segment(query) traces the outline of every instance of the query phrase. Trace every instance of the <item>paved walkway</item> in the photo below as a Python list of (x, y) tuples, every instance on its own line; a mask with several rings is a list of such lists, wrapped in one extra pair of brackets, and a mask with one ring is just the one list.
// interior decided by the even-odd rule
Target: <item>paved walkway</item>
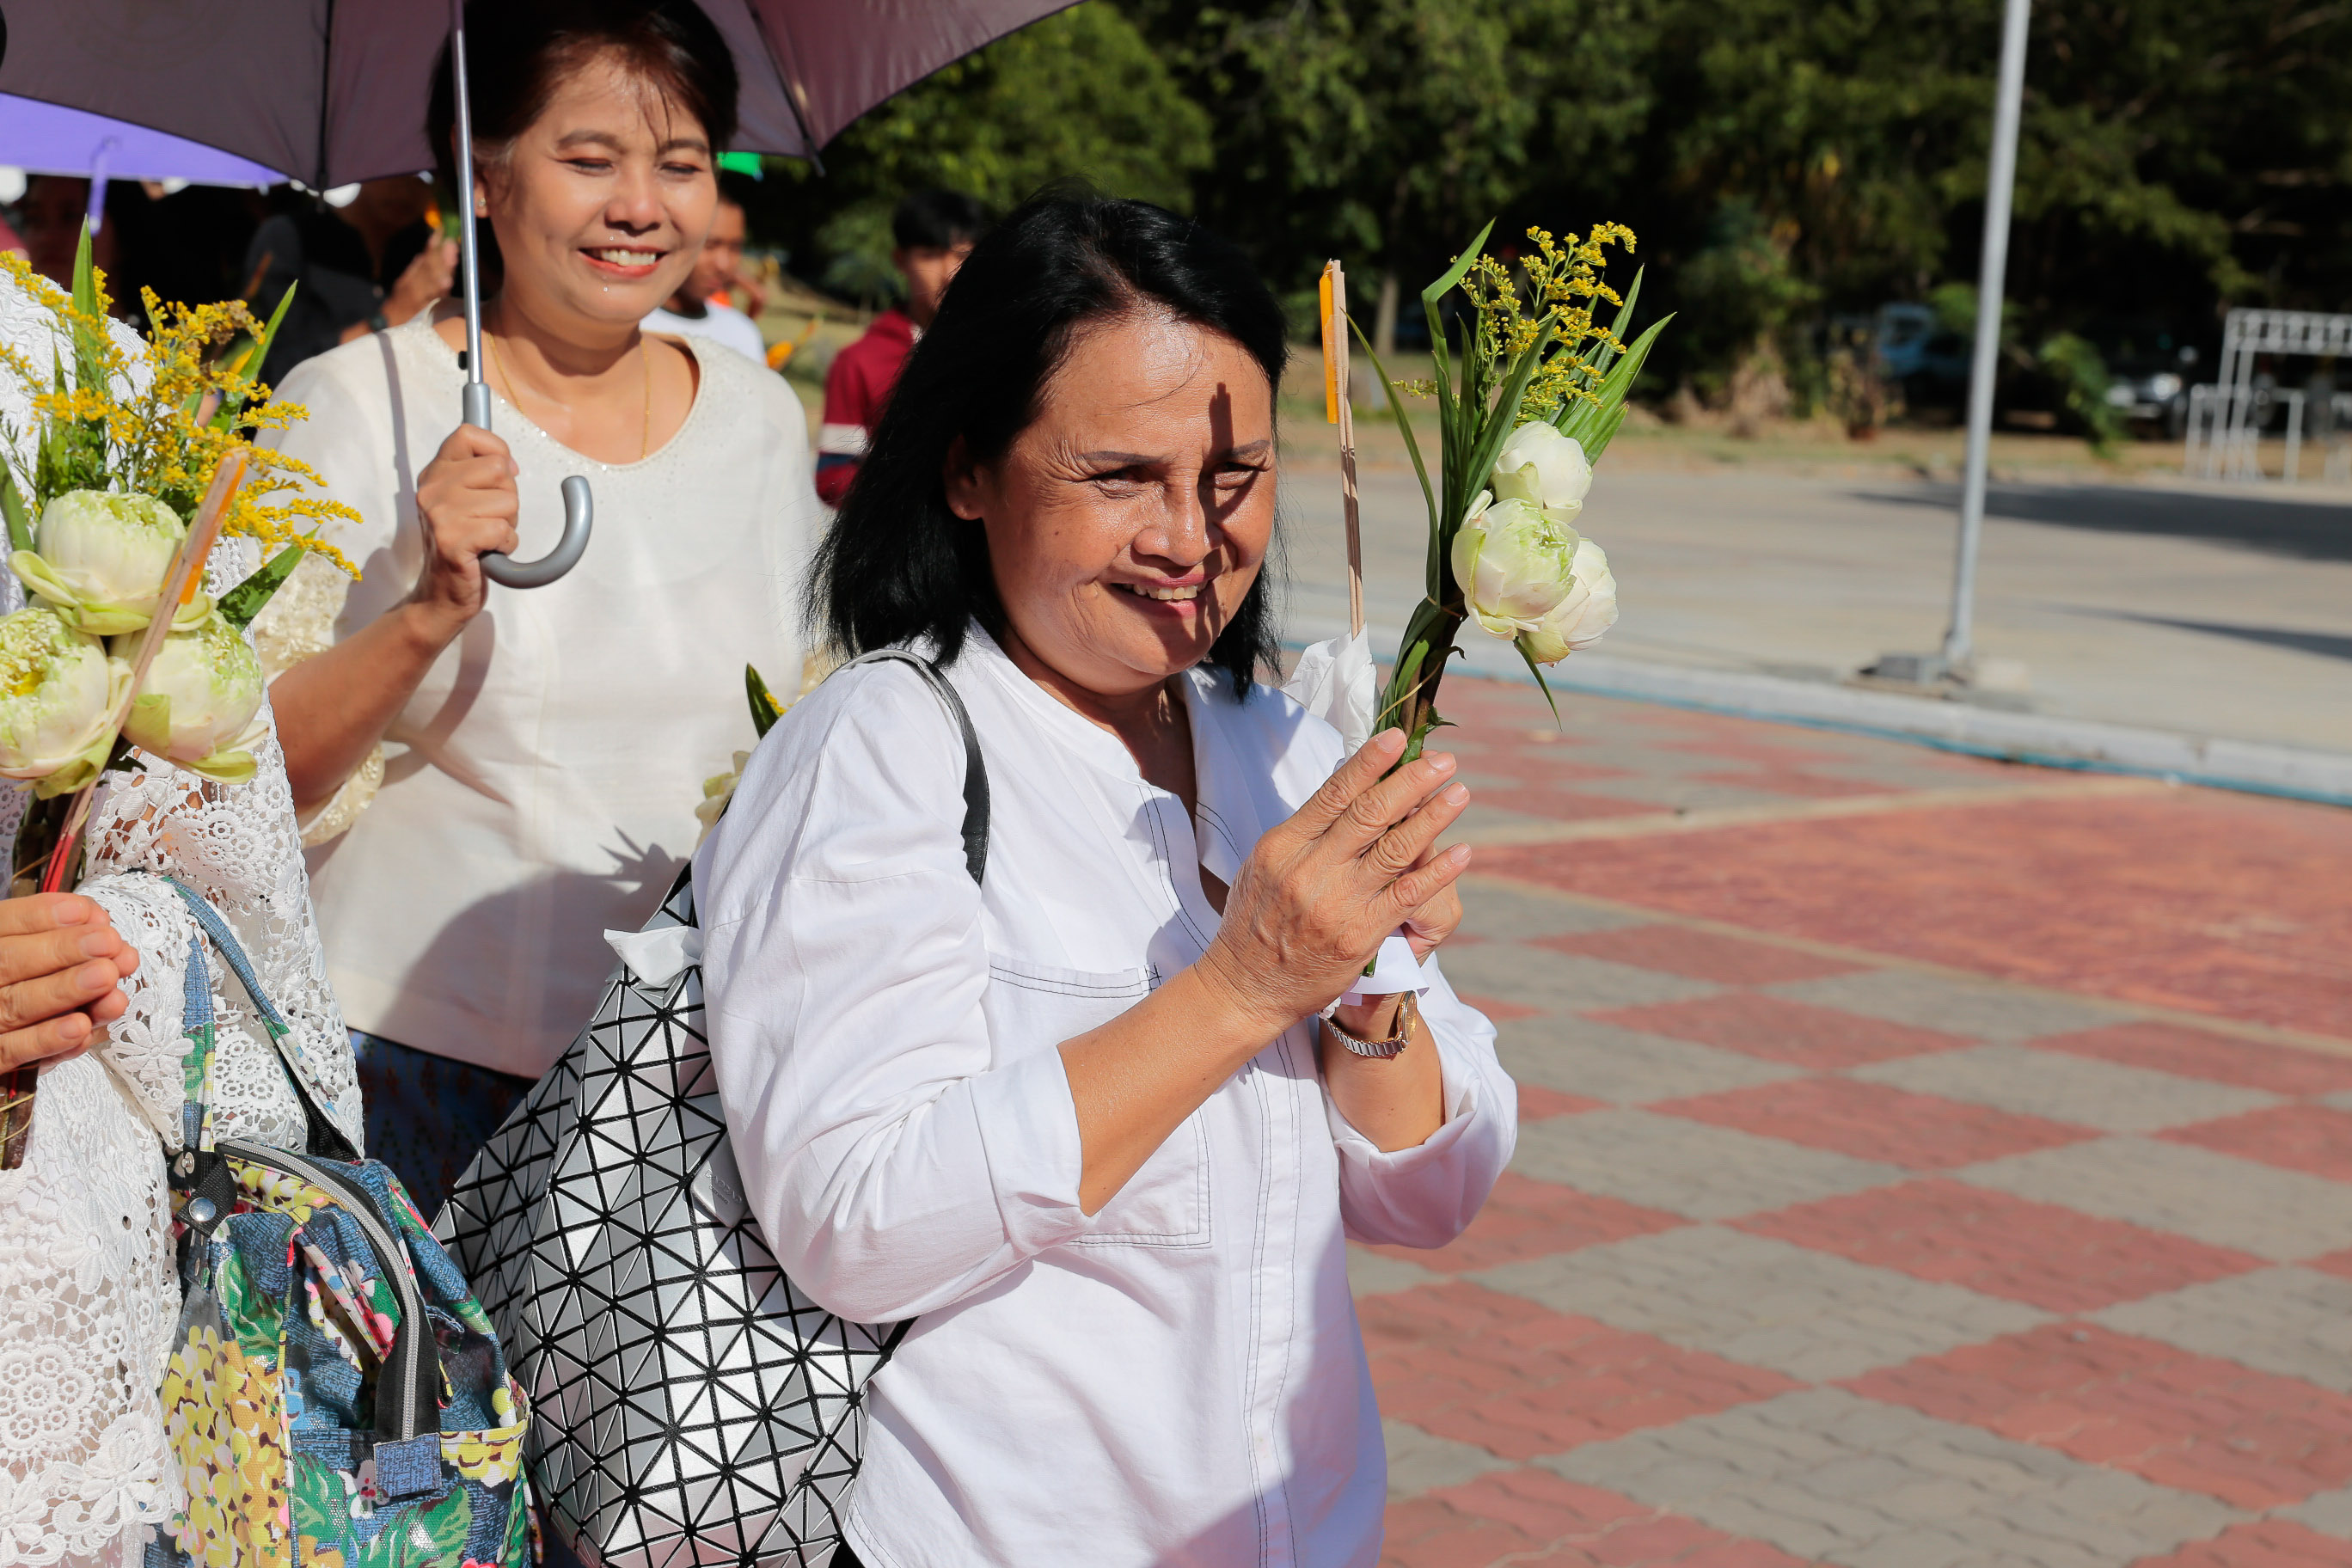
[[(1977, 644), (1983, 657), (2023, 663), (2031, 690), (2000, 698), (2050, 714), (2338, 752), (2352, 752), (2352, 494), (2312, 487), (2300, 490), (2148, 485), (1995, 486), (1983, 540)], [(1622, 618), (1601, 648), (1613, 658), (1837, 681), (1887, 651), (1931, 652), (1941, 645), (1951, 586), (1955, 489), (1898, 478), (1842, 479), (1732, 470), (1679, 472), (1643, 467), (1643, 449), (1633, 443), (1608, 454), (1580, 523), (1608, 550), (1620, 586)], [(1293, 627), (1309, 641), (1343, 626), (1347, 605), (1335, 461), (1306, 444), (1284, 453)], [(1369, 612), (1385, 657), (1421, 592), (1426, 530), (1423, 499), (1409, 468), (1375, 464), (1361, 476)]]
[(1517, 1162), (1472, 1231), (1441, 1253), (1356, 1247), (1351, 1260), (1392, 1459), (1388, 1563), (1405, 1568), (1535, 1563), (1749, 1568), (1816, 1562), (1853, 1568), (2305, 1568), (2352, 1563), (2352, 812), (1983, 763), (1890, 742), (1584, 698), (1565, 699), (1559, 731), (1531, 689), (1456, 680), (1447, 706), (1477, 803), (1461, 834), (1484, 845), (1450, 973), (1496, 1016), (1525, 1118)]

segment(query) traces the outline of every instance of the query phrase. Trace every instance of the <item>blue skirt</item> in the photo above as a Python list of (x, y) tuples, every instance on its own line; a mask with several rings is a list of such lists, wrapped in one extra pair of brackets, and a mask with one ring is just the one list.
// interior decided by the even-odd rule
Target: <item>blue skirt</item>
[(424, 1216), (434, 1218), (467, 1165), (520, 1101), (535, 1081), (419, 1050), (362, 1031), (350, 1031), (364, 1110), (366, 1154), (392, 1168)]

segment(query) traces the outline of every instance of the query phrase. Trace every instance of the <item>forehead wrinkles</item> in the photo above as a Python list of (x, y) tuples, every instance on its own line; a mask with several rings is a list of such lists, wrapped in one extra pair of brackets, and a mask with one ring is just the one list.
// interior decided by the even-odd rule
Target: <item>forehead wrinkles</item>
[[(1155, 393), (1105, 406), (1105, 413), (1139, 412), (1159, 407), (1195, 388), (1211, 365), (1213, 351), (1219, 345), (1230, 346), (1256, 371), (1256, 363), (1237, 342), (1214, 330), (1175, 314), (1162, 306), (1148, 304), (1080, 325), (1042, 390), (1040, 418), (1032, 425), (1044, 423), (1043, 416), (1062, 405), (1069, 379), (1089, 367), (1089, 353), (1103, 350), (1112, 335), (1134, 331), (1144, 339), (1141, 353), (1131, 357), (1136, 365), (1150, 364), (1156, 373), (1148, 379), (1162, 383)], [(1140, 374), (1125, 379), (1146, 380)]]

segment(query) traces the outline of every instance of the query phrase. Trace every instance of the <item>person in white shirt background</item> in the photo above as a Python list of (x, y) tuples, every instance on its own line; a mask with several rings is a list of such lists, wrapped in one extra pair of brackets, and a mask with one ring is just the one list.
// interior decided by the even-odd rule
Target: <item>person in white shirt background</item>
[(691, 272), (662, 307), (646, 315), (639, 326), (646, 333), (698, 336), (730, 348), (765, 366), (766, 342), (755, 321), (757, 303), (749, 313), (719, 296), (740, 293), (751, 287), (741, 274), (747, 235), (747, 220), (744, 206), (729, 194), (721, 184), (709, 229)]
[[(503, 281), (482, 312), (494, 430), (459, 426), (463, 324), (454, 305), (304, 362), (279, 390), (311, 414), (283, 438), (362, 519), (331, 538), (364, 572), (357, 584), (310, 560), (256, 625), (284, 739), (334, 987), (352, 1027), (369, 1113), (368, 1144), (432, 1214), (464, 1165), (589, 1017), (612, 960), (604, 929), (634, 930), (662, 897), (693, 841), (701, 784), (753, 738), (741, 696), (745, 663), (789, 679), (801, 666), (795, 593), (816, 516), (804, 413), (782, 378), (706, 339), (648, 334), (638, 323), (686, 280), (714, 217), (716, 157), (733, 130), (737, 78), (724, 38), (693, 0), (586, 9), (562, 0), (476, 0), (467, 12), (477, 164), (467, 186), (498, 246)], [(561, 533), (561, 479), (590, 479), (596, 529), (581, 563), (554, 584), (526, 592), (488, 585), (478, 558), (493, 550), (536, 560)], [(454, 115), (443, 70), (430, 121), (442, 149)]]
[[(809, 612), (845, 652), (902, 646), (934, 658), (971, 713), (988, 775), (991, 824), (983, 877), (973, 881), (963, 846), (965, 752), (957, 729), (916, 670), (887, 661), (845, 668), (799, 702), (763, 740), (696, 866), (711, 1057), (749, 1205), (786, 1271), (821, 1305), (856, 1321), (914, 1323), (869, 1388), (870, 1424), (837, 1566), (1367, 1564), (1379, 1557), (1386, 1487), (1381, 1431), (1346, 1276), (1344, 1239), (1440, 1247), (1470, 1224), (1515, 1146), (1516, 1089), (1496, 1059), (1493, 1026), (1456, 997), (1431, 957), (1461, 918), (1453, 886), (1470, 851), (1434, 846), (1468, 801), (1451, 756), (1431, 753), (1383, 778), (1404, 747), (1391, 731), (1349, 758), (1337, 733), (1258, 679), (1278, 648), (1264, 567), (1275, 527), (1274, 395), (1286, 357), (1281, 308), (1237, 250), (1191, 221), (1143, 203), (1063, 195), (1038, 198), (979, 242), (911, 357), (813, 573)], [(1423, 960), (1424, 996), (1333, 1005), (1400, 924)]]

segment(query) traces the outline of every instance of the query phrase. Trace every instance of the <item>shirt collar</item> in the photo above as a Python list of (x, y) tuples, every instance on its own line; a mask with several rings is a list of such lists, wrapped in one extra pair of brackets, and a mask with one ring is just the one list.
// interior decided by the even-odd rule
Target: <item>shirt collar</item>
[[(1240, 710), (1224, 681), (1212, 669), (1196, 667), (1181, 682), (1192, 741), (1200, 864), (1229, 886), (1238, 875), (1243, 858), (1265, 828), (1258, 819), (1256, 797), (1226, 731)], [(1124, 783), (1145, 784), (1131, 755), (1119, 740), (1057, 700), (1014, 664), (976, 620), (968, 626), (965, 657), (1053, 742), (1088, 765)]]

